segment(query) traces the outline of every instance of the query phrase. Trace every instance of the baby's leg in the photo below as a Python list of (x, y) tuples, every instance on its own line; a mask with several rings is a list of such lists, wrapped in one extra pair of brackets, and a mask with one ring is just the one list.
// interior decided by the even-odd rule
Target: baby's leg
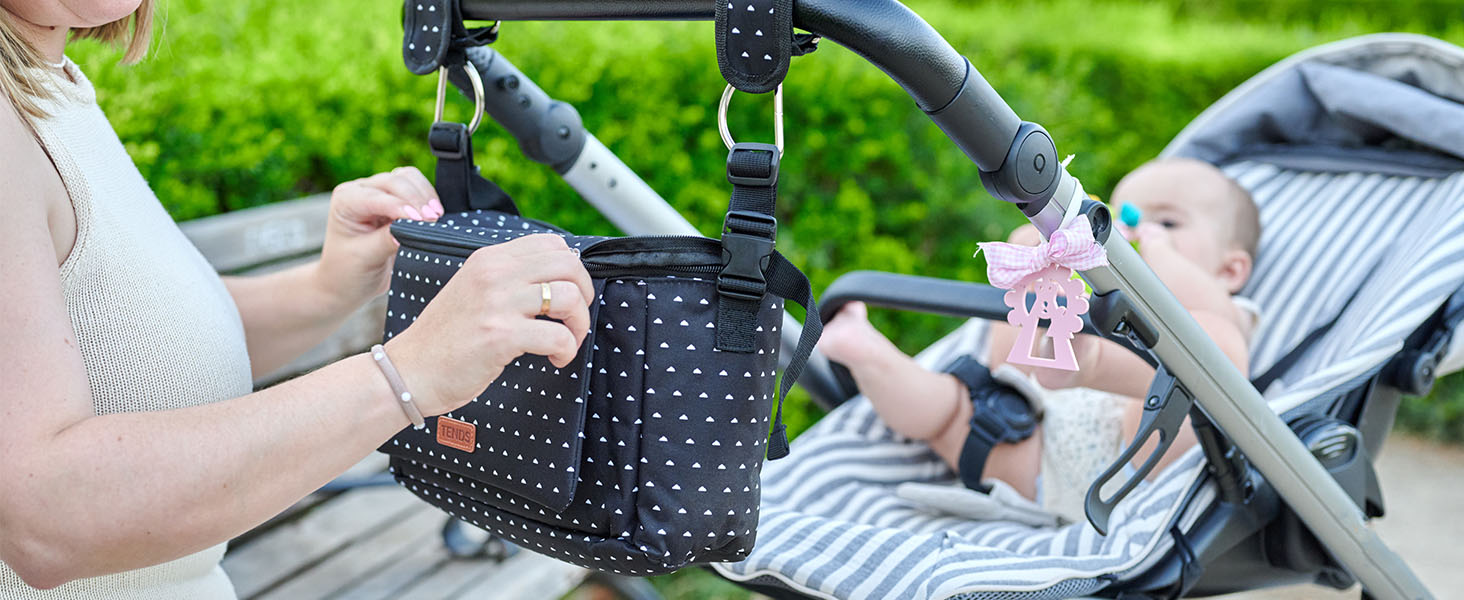
[[(969, 431), (972, 409), (968, 391), (952, 375), (928, 371), (893, 345), (867, 321), (867, 308), (861, 303), (850, 303), (826, 327), (818, 346), (829, 358), (848, 367), (861, 391), (870, 401), (882, 420), (894, 431), (906, 437), (926, 442), (954, 470), (958, 470), (959, 458)], [(982, 476), (1002, 480), (1030, 499), (1035, 497), (1035, 477), (1040, 465), (1040, 435), (1034, 435), (1018, 444), (1002, 444), (992, 449)]]
[[(994, 447), (988, 457), (982, 474), (984, 478), (991, 478), (1000, 480), (1011, 486), (1029, 500), (1036, 500), (1036, 481), (1041, 468), (1042, 428), (1040, 423), (1029, 438), (1015, 444), (1000, 444)], [(962, 431), (962, 444), (966, 434)]]
[(956, 416), (958, 395), (957, 382), (953, 377), (930, 372), (903, 353), (868, 322), (866, 305), (856, 302), (845, 306), (825, 328), (818, 348), (832, 360), (848, 367), (861, 392), (869, 398), (881, 418), (897, 433), (916, 440), (929, 441), (939, 436)]

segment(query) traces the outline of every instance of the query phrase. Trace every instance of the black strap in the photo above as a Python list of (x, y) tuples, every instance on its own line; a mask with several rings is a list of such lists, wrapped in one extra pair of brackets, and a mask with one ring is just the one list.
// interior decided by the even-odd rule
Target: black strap
[[(1031, 436), (1041, 415), (1032, 411), (1031, 403), (1016, 390), (994, 378), (989, 369), (970, 355), (960, 355), (942, 371), (954, 376), (966, 387), (974, 409), (967, 437), (958, 456), (958, 471), (964, 485), (971, 489), (985, 493), (991, 491), (982, 482), (984, 467), (993, 448), (1002, 443), (1016, 443)], [(991, 394), (1010, 394), (1021, 399), (1026, 406), (1031, 420), (1024, 426), (1015, 425), (992, 413), (990, 404), (985, 405), (977, 400), (991, 400)]]
[[(964, 485), (968, 488), (985, 493), (990, 491), (982, 482), (984, 467), (992, 450), (1001, 441), (992, 436), (984, 435), (972, 425), (958, 457), (958, 471)], [(944, 370), (958, 379), (973, 397), (978, 391), (997, 384), (989, 370), (968, 356), (963, 355)], [(980, 412), (973, 414), (973, 419), (980, 416)]]
[[(465, 49), (485, 45), (497, 39), (498, 26), (470, 30), (465, 27), (461, 14), (459, 0), (409, 0), (404, 3), (404, 25), (403, 55), (407, 68), (417, 75), (431, 74), (441, 69), (452, 71), (464, 68), (477, 68), (468, 62)], [(437, 160), (435, 185), (446, 212), (452, 213), (478, 209), (495, 210), (517, 215), (518, 211), (511, 199), (499, 186), (483, 178), (474, 164), (470, 129), (461, 123), (439, 122), (433, 124), (429, 133), (429, 147)]]
[(764, 93), (775, 90), (786, 76), (795, 47), (802, 53), (807, 53), (806, 46), (795, 46), (793, 28), (793, 0), (720, 0), (716, 4), (715, 17), (716, 43), (719, 66), (724, 79), (736, 89), (749, 93)]
[(804, 308), (806, 315), (798, 343), (781, 378), (773, 427), (770, 433), (767, 454), (770, 461), (786, 457), (790, 449), (786, 429), (781, 419), (783, 404), (787, 394), (802, 372), (821, 334), (822, 326), (818, 308), (808, 280), (804, 274), (781, 254), (772, 253), (767, 270), (767, 288), (769, 292), (793, 302)]
[(717, 348), (722, 351), (746, 353), (756, 351), (755, 326), (757, 316), (768, 288), (767, 272), (770, 258), (774, 253), (777, 224), (774, 214), (780, 153), (776, 147), (769, 144), (744, 143), (735, 145), (729, 155), (727, 166), (728, 179), (733, 188), (721, 238), (723, 249), (723, 268), (717, 279), (719, 298), (717, 325)]
[(429, 136), (429, 144), (433, 155), (437, 158), (435, 186), (446, 213), (455, 213), (473, 210), (494, 210), (516, 215), (520, 213), (510, 197), (496, 184), (482, 177), (474, 163), (470, 132), (467, 125), (454, 122), (439, 122), (433, 124)]

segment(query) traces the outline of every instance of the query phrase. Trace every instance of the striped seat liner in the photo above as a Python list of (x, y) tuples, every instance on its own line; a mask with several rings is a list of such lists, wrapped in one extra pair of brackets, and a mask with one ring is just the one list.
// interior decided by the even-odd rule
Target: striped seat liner
[[(1216, 496), (1212, 485), (1202, 479), (1203, 459), (1195, 449), (1125, 500), (1114, 514), (1112, 533), (1100, 537), (1085, 521), (1052, 529), (1035, 529), (1012, 523), (971, 521), (924, 512), (894, 495), (894, 485), (907, 481), (950, 482), (955, 477), (927, 446), (900, 438), (886, 428), (862, 396), (836, 409), (794, 442), (792, 459), (768, 463), (763, 470), (763, 506), (756, 547), (747, 561), (714, 565), (719, 574), (733, 580), (777, 585), (817, 598), (1062, 598), (1089, 594), (1143, 571), (1172, 546), (1171, 527), (1187, 530)], [(1264, 225), (1256, 267), (1245, 293), (1260, 304), (1263, 316), (1251, 350), (1252, 373), (1262, 373), (1322, 323), (1337, 322), (1265, 393), (1276, 411), (1325, 410), (1325, 400), (1341, 386), (1374, 372), (1402, 347), (1404, 339), (1464, 283), (1464, 173), (1438, 179), (1363, 174), (1296, 172), (1253, 161), (1228, 165), (1226, 172), (1253, 192)], [(944, 364), (960, 352), (984, 356), (985, 323), (972, 320), (916, 357), (926, 367)]]

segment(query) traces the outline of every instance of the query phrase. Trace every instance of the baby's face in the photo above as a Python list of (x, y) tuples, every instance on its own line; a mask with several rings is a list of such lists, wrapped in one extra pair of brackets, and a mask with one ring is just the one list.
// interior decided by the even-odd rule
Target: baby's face
[[(1132, 204), (1141, 210), (1141, 222), (1158, 224), (1168, 229), (1177, 252), (1209, 273), (1231, 280), (1235, 277), (1227, 263), (1238, 249), (1236, 226), (1237, 210), (1232, 203), (1237, 201), (1235, 196), (1228, 193), (1223, 176), (1209, 168), (1182, 164), (1149, 164), (1124, 178), (1114, 192), (1113, 199), (1117, 205)], [(1235, 291), (1244, 281), (1243, 276), (1239, 282), (1225, 281), (1226, 287)]]
[(1232, 228), (1227, 221), (1232, 218), (1232, 211), (1223, 206), (1212, 206), (1202, 198), (1184, 198), (1183, 192), (1173, 195), (1158, 194), (1142, 196), (1125, 202), (1137, 206), (1141, 212), (1141, 222), (1158, 224), (1168, 230), (1176, 251), (1187, 259), (1210, 272), (1217, 272), (1221, 265), (1225, 252), (1233, 246)]

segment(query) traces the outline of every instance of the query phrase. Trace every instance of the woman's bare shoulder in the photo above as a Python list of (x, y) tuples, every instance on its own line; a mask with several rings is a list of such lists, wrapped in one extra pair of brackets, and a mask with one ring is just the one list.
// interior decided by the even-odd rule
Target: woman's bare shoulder
[(0, 154), (9, 160), (0, 161), (0, 172), (7, 184), (0, 188), (0, 195), (34, 196), (31, 192), (39, 191), (35, 187), (51, 182), (60, 185), (59, 175), (55, 171), (47, 154), (38, 141), (32, 129), (17, 111), (0, 96)]
[(29, 125), (8, 102), (0, 97), (0, 155), (7, 158), (0, 162), (0, 180), (6, 183), (0, 187), (0, 203), (13, 213), (40, 213), (51, 228), (50, 234), (57, 247), (58, 256), (62, 258), (68, 253), (75, 237), (75, 223), (68, 195), (57, 171)]

